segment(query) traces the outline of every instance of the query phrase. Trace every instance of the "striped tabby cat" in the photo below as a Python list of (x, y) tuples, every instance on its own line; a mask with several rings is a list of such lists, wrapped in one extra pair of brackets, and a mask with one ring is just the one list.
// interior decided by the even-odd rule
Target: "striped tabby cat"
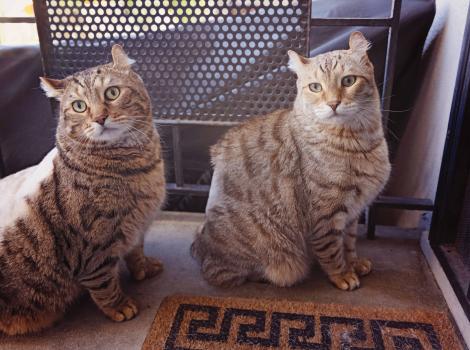
[(124, 294), (120, 287), (118, 264), (123, 257), (134, 278), (140, 280), (157, 274), (162, 268), (160, 261), (143, 255), (143, 235), (163, 201), (165, 194), (164, 168), (160, 153), (159, 135), (153, 125), (150, 100), (142, 80), (130, 67), (131, 61), (119, 45), (112, 47), (113, 62), (83, 71), (61, 80), (41, 78), (46, 95), (60, 100), (60, 115), (56, 138), (56, 147), (39, 164), (0, 180), (1, 202), (0, 207), (0, 331), (10, 335), (37, 331), (51, 325), (63, 315), (67, 308), (84, 290), (88, 291), (97, 306), (113, 321), (122, 321), (133, 318), (138, 311), (136, 302)]
[(267, 280), (276, 285), (289, 286), (304, 279), (310, 270), (312, 259), (316, 258), (334, 285), (343, 290), (352, 290), (360, 286), (359, 277), (371, 272), (371, 261), (357, 256), (355, 247), (358, 216), (383, 188), (389, 176), (390, 168), (387, 145), (383, 133), (378, 92), (374, 79), (373, 66), (367, 55), (369, 43), (360, 32), (353, 32), (349, 38), (350, 49), (330, 52), (308, 59), (289, 51), (289, 66), (297, 75), (297, 95), (293, 109), (277, 111), (269, 115), (258, 117), (230, 130), (211, 150), (214, 172), (206, 213), (206, 221), (197, 234), (191, 249), (193, 254), (201, 263), (203, 276), (210, 284), (226, 286), (238, 285), (248, 280)]

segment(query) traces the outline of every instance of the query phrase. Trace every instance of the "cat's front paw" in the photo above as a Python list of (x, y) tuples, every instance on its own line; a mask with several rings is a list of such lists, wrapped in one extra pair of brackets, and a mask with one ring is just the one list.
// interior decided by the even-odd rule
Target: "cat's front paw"
[(360, 287), (360, 283), (359, 279), (356, 273), (352, 271), (349, 271), (344, 273), (335, 275), (330, 275), (329, 278), (332, 283), (338, 288), (345, 291), (351, 291)]
[(143, 258), (137, 260), (129, 266), (130, 271), (134, 279), (138, 281), (153, 277), (160, 273), (163, 269), (163, 265), (161, 261), (155, 258), (143, 256)]
[(138, 307), (136, 301), (128, 297), (125, 297), (124, 301), (117, 306), (113, 307), (103, 307), (102, 310), (106, 316), (112, 320), (117, 322), (121, 322), (129, 320), (135, 317), (138, 313)]
[(355, 272), (360, 276), (364, 276), (370, 273), (372, 269), (372, 263), (369, 259), (365, 258), (358, 257), (353, 261), (351, 263)]

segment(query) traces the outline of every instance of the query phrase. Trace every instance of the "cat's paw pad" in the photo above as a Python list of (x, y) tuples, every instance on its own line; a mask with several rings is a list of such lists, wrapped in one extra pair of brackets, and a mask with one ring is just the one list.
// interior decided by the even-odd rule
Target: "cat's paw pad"
[(138, 313), (138, 308), (137, 304), (133, 299), (129, 298), (125, 298), (125, 299), (122, 303), (115, 307), (107, 307), (102, 309), (106, 316), (112, 320), (116, 322), (121, 322), (129, 320), (135, 317)]
[(139, 281), (156, 276), (158, 274), (163, 270), (163, 265), (161, 261), (155, 258), (149, 257), (144, 257), (144, 259), (140, 260), (138, 263), (131, 267), (131, 272), (134, 279)]
[(372, 269), (372, 263), (369, 259), (365, 258), (357, 258), (352, 264), (353, 267), (355, 272), (360, 276), (364, 276), (370, 273)]
[(345, 291), (351, 291), (355, 289), (359, 288), (360, 284), (359, 278), (355, 272), (346, 272), (346, 273), (334, 275), (329, 276), (330, 281), (338, 288)]

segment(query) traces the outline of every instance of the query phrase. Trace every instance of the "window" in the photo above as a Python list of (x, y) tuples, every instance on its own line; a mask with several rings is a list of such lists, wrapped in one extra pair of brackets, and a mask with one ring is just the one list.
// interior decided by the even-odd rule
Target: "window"
[(9, 0), (0, 0), (0, 45), (24, 45), (37, 44), (39, 43), (35, 21), (34, 17), (34, 13), (32, 0), (17, 0), (13, 1)]

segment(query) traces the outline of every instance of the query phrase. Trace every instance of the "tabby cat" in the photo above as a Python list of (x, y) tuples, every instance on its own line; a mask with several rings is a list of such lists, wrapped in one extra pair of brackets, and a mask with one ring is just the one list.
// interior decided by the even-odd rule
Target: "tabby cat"
[(192, 255), (200, 261), (203, 276), (211, 284), (225, 286), (239, 285), (247, 280), (266, 280), (278, 286), (290, 286), (304, 279), (309, 272), (313, 258), (317, 260), (335, 286), (343, 290), (354, 290), (360, 286), (359, 277), (371, 272), (371, 260), (357, 256), (355, 247), (358, 216), (384, 187), (390, 172), (387, 147), (382, 127), (379, 95), (374, 79), (373, 66), (366, 54), (370, 44), (359, 31), (350, 34), (349, 49), (330, 52), (307, 59), (289, 50), (289, 66), (297, 75), (297, 96), (292, 110), (280, 110), (265, 116), (258, 117), (230, 130), (211, 150), (214, 172), (206, 212), (206, 220), (198, 232), (191, 248)]
[(118, 264), (123, 257), (133, 277), (138, 280), (154, 276), (162, 269), (162, 264), (156, 259), (143, 256), (143, 236), (165, 197), (164, 165), (161, 157), (159, 136), (153, 124), (150, 100), (142, 80), (130, 67), (132, 62), (118, 44), (111, 48), (113, 62), (77, 73), (62, 80), (42, 78), (41, 84), (47, 95), (60, 100), (60, 116), (56, 136), (56, 146), (39, 164), (2, 179), (0, 183), (1, 202), (0, 211), (0, 331), (10, 335), (39, 331), (51, 325), (63, 315), (69, 305), (77, 299), (82, 291), (88, 291), (92, 299), (105, 315), (115, 321), (132, 319), (139, 312), (136, 302), (124, 294), (120, 287)]

